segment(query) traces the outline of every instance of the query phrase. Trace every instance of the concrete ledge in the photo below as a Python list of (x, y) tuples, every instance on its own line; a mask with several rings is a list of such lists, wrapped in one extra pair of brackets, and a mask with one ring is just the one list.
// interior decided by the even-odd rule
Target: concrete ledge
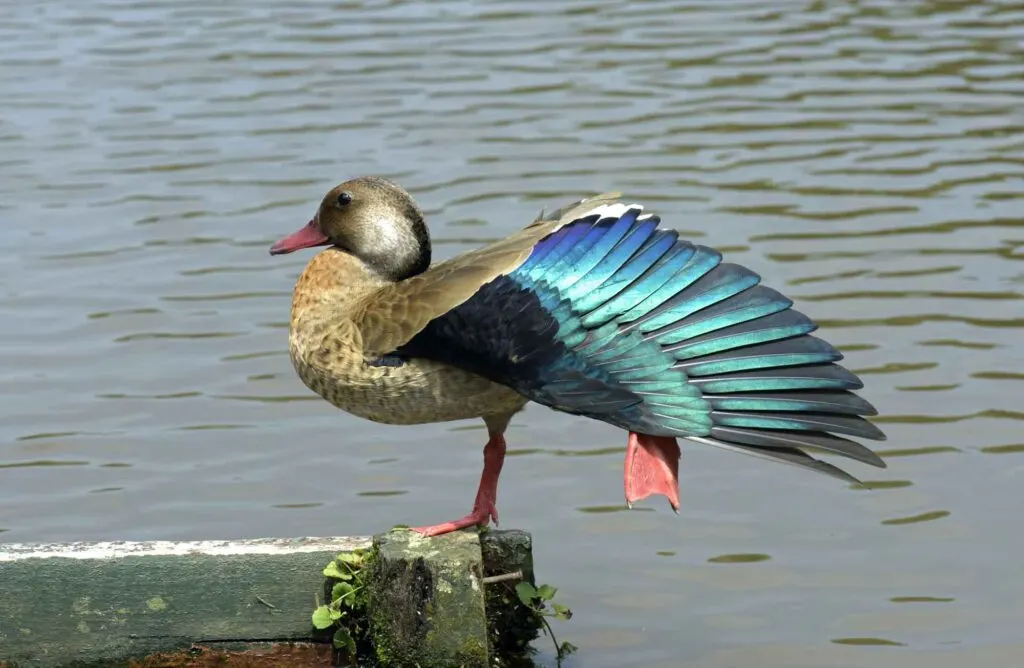
[(487, 666), (495, 653), (521, 652), (536, 635), (538, 622), (513, 596), (516, 580), (533, 581), (531, 536), (522, 531), (462, 532), (428, 540), (399, 529), (380, 536), (183, 542), (119, 542), (42, 545), (0, 545), (0, 668), (50, 668), (117, 665), (127, 660), (196, 647), (234, 649), (279, 643), (329, 641), (330, 635), (313, 631), (310, 614), (331, 588), (322, 573), (340, 553), (376, 547), (366, 582), (370, 595), (369, 624), (376, 657), (382, 666)]
[(239, 541), (74, 543), (61, 545), (0, 545), (0, 659), (19, 667), (44, 668), (70, 665), (111, 663), (158, 652), (187, 648), (196, 643), (293, 641), (311, 639), (310, 614), (323, 583), (322, 568), (340, 552), (371, 546), (370, 537), (343, 538), (260, 539)]

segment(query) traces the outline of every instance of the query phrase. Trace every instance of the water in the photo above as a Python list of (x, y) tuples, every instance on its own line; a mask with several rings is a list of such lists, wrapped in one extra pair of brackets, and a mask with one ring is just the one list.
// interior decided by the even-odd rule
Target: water
[(325, 189), (352, 175), (381, 172), (407, 185), (427, 210), (442, 258), (512, 232), (545, 207), (606, 189), (623, 189), (693, 239), (719, 247), (795, 298), (868, 384), (865, 395), (881, 408), (890, 470), (850, 469), (872, 482), (870, 491), (700, 446), (684, 448), (680, 518), (659, 501), (630, 513), (622, 508), (621, 463), (624, 433), (534, 406), (514, 422), (499, 504), (505, 524), (533, 531), (541, 580), (553, 583), (577, 615), (561, 634), (583, 648), (571, 665), (587, 667), (1015, 666), (1023, 655), (1024, 587), (1018, 573), (1024, 498), (1023, 378), (1024, 268), (1021, 6), (1010, 2), (459, 2), (194, 2), (6, 3), (0, 31), (0, 370), (0, 530), (5, 541), (366, 534), (400, 523), (434, 522), (466, 513), (476, 484), (484, 433), (476, 423), (386, 428), (343, 415), (303, 389), (285, 355), (290, 289), (309, 253), (270, 259), (268, 244), (306, 222)]

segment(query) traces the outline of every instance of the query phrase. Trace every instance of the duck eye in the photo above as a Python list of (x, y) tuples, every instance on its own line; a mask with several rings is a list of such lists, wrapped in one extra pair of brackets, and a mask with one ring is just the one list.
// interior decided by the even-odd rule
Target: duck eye
[(339, 207), (343, 207), (349, 204), (353, 200), (350, 194), (346, 192), (341, 192), (337, 197), (337, 203)]

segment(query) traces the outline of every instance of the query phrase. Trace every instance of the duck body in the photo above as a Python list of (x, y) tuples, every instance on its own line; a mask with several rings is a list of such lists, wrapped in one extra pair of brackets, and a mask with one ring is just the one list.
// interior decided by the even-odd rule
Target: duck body
[(420, 213), (406, 192), (389, 181), (366, 177), (342, 184), (327, 194), (312, 222), (274, 247), (272, 253), (331, 243), (307, 265), (294, 290), (290, 334), (291, 358), (302, 382), (336, 406), (361, 417), (390, 424), (413, 424), (482, 417), (491, 435), (484, 451), (485, 467), (472, 513), (459, 520), (420, 529), (429, 536), (496, 519), (496, 487), (505, 452), (504, 432), (510, 418), (530, 400), (562, 412), (596, 419), (629, 431), (623, 479), (627, 504), (658, 493), (678, 508), (678, 437), (856, 481), (846, 472), (803, 451), (807, 447), (884, 467), (877, 454), (847, 436), (881, 440), (885, 436), (863, 416), (876, 414), (872, 405), (853, 392), (863, 386), (856, 376), (837, 364), (843, 356), (827, 342), (811, 335), (817, 326), (783, 295), (760, 284), (760, 276), (742, 266), (724, 262), (717, 250), (685, 241), (637, 204), (622, 204), (614, 193), (575, 203), (539, 219), (507, 238), (431, 266), (429, 239)]
[(360, 312), (364, 303), (372, 303), (378, 290), (387, 284), (351, 254), (331, 248), (320, 252), (307, 266), (300, 276), (294, 289), (289, 341), (290, 357), (297, 374), (306, 386), (340, 409), (378, 423), (401, 425), (421, 424), (493, 416), (495, 420), (520, 411), (528, 399), (517, 391), (462, 368), (428, 358), (381, 355), (367, 351), (359, 327), (347, 314)]

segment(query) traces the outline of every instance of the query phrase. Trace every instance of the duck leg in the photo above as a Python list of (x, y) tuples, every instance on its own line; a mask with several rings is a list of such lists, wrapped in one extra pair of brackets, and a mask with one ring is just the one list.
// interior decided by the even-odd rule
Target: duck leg
[(676, 438), (653, 436), (630, 432), (624, 467), (624, 478), (625, 498), (629, 508), (635, 502), (657, 493), (666, 497), (674, 511), (678, 512), (679, 503), (678, 480), (678, 464), (680, 456), (680, 449)]
[(484, 464), (472, 512), (464, 517), (453, 521), (411, 529), (427, 536), (437, 536), (472, 526), (486, 526), (491, 519), (498, 525), (498, 512), (496, 508), (497, 487), (506, 452), (506, 443), (502, 431), (489, 429), (489, 439), (483, 450)]

